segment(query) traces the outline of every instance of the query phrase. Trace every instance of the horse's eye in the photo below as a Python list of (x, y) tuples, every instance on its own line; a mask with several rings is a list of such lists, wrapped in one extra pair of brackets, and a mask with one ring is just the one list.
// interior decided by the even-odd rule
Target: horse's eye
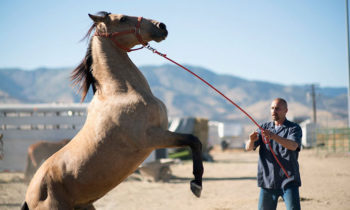
[(120, 22), (125, 22), (127, 19), (124, 15), (120, 20)]

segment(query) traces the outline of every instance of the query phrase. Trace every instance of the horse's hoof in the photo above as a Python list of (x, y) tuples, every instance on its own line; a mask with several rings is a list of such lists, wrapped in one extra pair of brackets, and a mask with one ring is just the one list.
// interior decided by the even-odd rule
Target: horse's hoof
[(195, 183), (194, 179), (193, 182), (192, 180), (190, 184), (191, 186), (191, 190), (195, 196), (197, 196), (199, 198), (201, 196), (202, 186), (199, 185)]

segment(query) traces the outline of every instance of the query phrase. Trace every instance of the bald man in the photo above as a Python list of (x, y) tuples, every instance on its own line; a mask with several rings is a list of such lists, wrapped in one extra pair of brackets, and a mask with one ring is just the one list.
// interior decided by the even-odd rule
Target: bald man
[[(283, 198), (287, 210), (292, 209), (300, 209), (300, 203), (299, 188), (301, 184), (300, 174), (299, 170), (298, 157), (301, 145), (302, 131), (299, 125), (286, 119), (286, 115), (288, 111), (287, 101), (281, 98), (275, 98), (271, 104), (271, 113), (272, 121), (261, 125), (263, 131), (259, 130), (250, 134), (249, 139), (246, 144), (246, 150), (249, 151), (254, 150), (259, 146), (259, 153), (258, 172), (257, 179), (260, 190), (258, 209), (261, 210), (271, 210), (276, 209), (279, 196)], [(286, 175), (275, 159), (270, 149), (269, 145), (264, 143), (262, 136), (264, 136), (270, 140), (271, 147), (288, 174), (289, 178)]]

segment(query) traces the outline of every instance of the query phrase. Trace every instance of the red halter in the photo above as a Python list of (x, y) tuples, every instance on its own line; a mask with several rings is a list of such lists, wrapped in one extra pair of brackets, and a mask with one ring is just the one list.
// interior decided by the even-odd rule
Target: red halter
[[(108, 38), (111, 38), (113, 42), (114, 42), (116, 46), (128, 52), (129, 52), (142, 49), (143, 48), (149, 43), (145, 42), (144, 42), (142, 38), (140, 33), (140, 29), (142, 18), (143, 17), (138, 17), (138, 21), (134, 29), (131, 29), (119, 32), (109, 33), (100, 33), (96, 31), (94, 35)], [(115, 39), (114, 38), (118, 36), (125, 35), (127, 34), (135, 34), (135, 35), (137, 39), (143, 46), (139, 48), (134, 49), (126, 48)]]

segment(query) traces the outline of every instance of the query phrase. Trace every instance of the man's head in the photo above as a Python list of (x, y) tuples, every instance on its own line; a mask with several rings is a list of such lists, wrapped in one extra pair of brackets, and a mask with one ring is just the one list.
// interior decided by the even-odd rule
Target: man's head
[(280, 98), (277, 98), (273, 100), (271, 104), (271, 114), (273, 121), (278, 122), (279, 124), (283, 123), (286, 118), (286, 113), (287, 115), (288, 109), (287, 103), (284, 99)]

